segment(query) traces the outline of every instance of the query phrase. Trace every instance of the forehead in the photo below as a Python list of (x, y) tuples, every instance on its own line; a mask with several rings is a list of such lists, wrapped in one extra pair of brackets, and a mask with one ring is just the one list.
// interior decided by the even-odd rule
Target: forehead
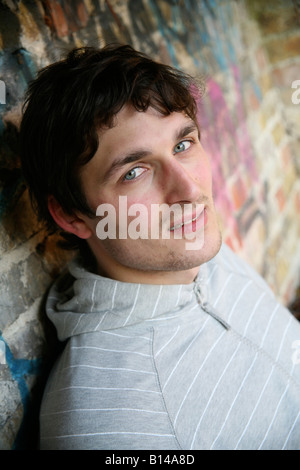
[(127, 105), (115, 116), (114, 126), (109, 129), (104, 129), (99, 131), (99, 145), (98, 152), (104, 150), (110, 154), (106, 156), (113, 157), (115, 152), (123, 151), (125, 147), (130, 149), (134, 147), (148, 146), (157, 141), (170, 139), (182, 127), (193, 122), (188, 116), (180, 112), (174, 112), (169, 115), (165, 116), (160, 113), (156, 110), (150, 107), (144, 112), (140, 112), (131, 106)]

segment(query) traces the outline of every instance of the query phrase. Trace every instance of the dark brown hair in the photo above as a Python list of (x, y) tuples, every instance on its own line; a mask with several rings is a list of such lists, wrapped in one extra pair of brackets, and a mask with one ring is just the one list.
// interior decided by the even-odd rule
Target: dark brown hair
[(169, 66), (156, 62), (128, 45), (108, 45), (101, 49), (86, 47), (73, 50), (64, 59), (41, 70), (36, 78), (30, 85), (27, 92), (21, 128), (21, 158), (24, 175), (28, 183), (31, 197), (40, 219), (46, 222), (49, 229), (56, 227), (48, 209), (48, 196), (53, 195), (67, 213), (71, 214), (76, 210), (88, 215), (94, 216), (82, 192), (78, 175), (80, 167), (88, 162), (94, 155), (99, 145), (97, 132), (100, 128), (113, 126), (115, 116), (125, 104), (132, 104), (136, 110), (143, 112), (150, 106), (167, 116), (172, 112), (184, 112), (196, 122), (196, 103), (191, 92), (192, 78), (186, 74)]

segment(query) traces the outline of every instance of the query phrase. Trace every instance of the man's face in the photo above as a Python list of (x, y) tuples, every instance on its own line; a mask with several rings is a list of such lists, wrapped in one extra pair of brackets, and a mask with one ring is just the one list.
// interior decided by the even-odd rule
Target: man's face
[[(165, 117), (150, 107), (146, 112), (137, 112), (132, 106), (126, 106), (117, 114), (115, 127), (100, 131), (98, 151), (89, 163), (83, 167), (80, 175), (83, 190), (90, 206), (96, 212), (98, 206), (108, 204), (116, 209), (116, 238), (99, 239), (96, 232), (100, 217), (93, 219), (83, 217), (93, 234), (88, 241), (98, 263), (99, 272), (110, 277), (124, 281), (162, 283), (191, 282), (198, 272), (199, 265), (210, 259), (219, 251), (221, 240), (212, 197), (212, 183), (210, 163), (201, 145), (196, 124), (188, 117), (182, 113), (174, 113)], [(137, 215), (130, 215), (125, 211), (124, 200), (128, 209), (134, 204), (142, 204), (143, 211), (142, 218), (147, 219), (145, 227), (149, 227), (146, 237), (134, 239), (129, 236), (118, 238), (120, 223), (125, 223), (128, 228)], [(173, 213), (168, 217), (160, 217), (159, 222), (160, 238), (156, 239), (151, 238), (150, 227), (155, 223), (153, 213), (151, 219), (151, 207), (162, 204), (183, 209)], [(198, 249), (187, 249), (187, 234), (195, 230), (196, 224), (195, 218), (197, 218), (197, 228), (203, 235), (203, 246)], [(169, 239), (161, 235), (168, 233)], [(184, 213), (183, 207), (190, 208)]]

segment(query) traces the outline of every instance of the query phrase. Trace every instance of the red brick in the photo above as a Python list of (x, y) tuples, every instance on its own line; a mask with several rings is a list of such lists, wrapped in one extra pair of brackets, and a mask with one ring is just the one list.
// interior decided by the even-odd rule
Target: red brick
[(89, 16), (85, 5), (84, 2), (80, 2), (77, 6), (77, 16), (79, 21), (81, 25), (81, 27), (85, 27), (87, 24)]
[(276, 86), (286, 86), (291, 87), (292, 82), (300, 78), (300, 63), (295, 63), (297, 64), (291, 64), (287, 66), (283, 67), (280, 67), (273, 69), (272, 74), (273, 79)]
[(63, 37), (69, 34), (69, 30), (65, 15), (63, 10), (59, 2), (55, 0), (43, 0), (43, 4), (45, 12), (45, 23), (50, 27), (51, 31), (59, 37)]
[(239, 176), (236, 181), (232, 184), (231, 190), (232, 198), (235, 209), (240, 209), (246, 201), (247, 199), (247, 191), (245, 185), (243, 181)]
[(289, 168), (292, 164), (293, 165), (291, 153), (291, 149), (289, 144), (287, 144), (282, 148), (281, 153), (281, 158), (283, 166), (285, 170)]
[(282, 188), (279, 188), (277, 191), (275, 196), (276, 196), (277, 201), (280, 212), (284, 209), (286, 201), (286, 199)]
[(255, 54), (257, 64), (260, 70), (262, 70), (266, 68), (267, 64), (267, 60), (264, 49), (262, 48), (258, 48)]
[(300, 214), (300, 194), (298, 193), (296, 193), (294, 200), (294, 207), (295, 205), (296, 212)]

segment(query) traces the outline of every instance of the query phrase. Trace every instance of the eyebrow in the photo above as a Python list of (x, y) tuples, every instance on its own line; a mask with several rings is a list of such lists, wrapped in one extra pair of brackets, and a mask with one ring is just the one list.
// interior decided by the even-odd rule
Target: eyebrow
[(176, 133), (175, 137), (175, 141), (180, 140), (184, 138), (188, 135), (196, 131), (197, 131), (199, 139), (200, 139), (200, 132), (199, 128), (195, 122), (191, 120), (190, 123), (184, 126)]
[[(107, 171), (104, 176), (104, 180), (108, 180), (110, 178), (121, 168), (132, 163), (147, 157), (153, 153), (149, 150), (141, 149), (137, 149), (133, 151), (126, 154), (126, 155), (115, 160)], [(174, 140), (175, 142), (180, 140), (184, 138), (188, 135), (196, 131), (200, 140), (200, 132), (199, 128), (195, 122), (191, 120), (190, 123), (186, 124), (175, 133)]]

